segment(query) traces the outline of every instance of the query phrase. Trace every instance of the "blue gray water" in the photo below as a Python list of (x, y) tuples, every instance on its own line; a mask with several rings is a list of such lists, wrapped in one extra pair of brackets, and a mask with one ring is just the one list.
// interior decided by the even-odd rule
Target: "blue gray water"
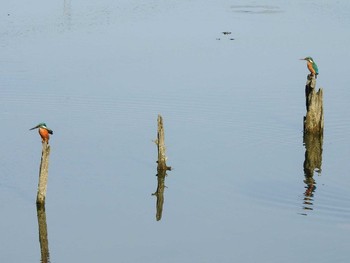
[[(350, 2), (344, 1), (235, 1), (222, 0), (160, 1), (65, 0), (28, 2), (16, 0), (0, 4), (0, 77), (1, 161), (0, 170), (1, 230), (0, 262), (41, 262), (41, 258), (37, 212), (35, 204), (41, 148), (39, 134), (28, 129), (43, 121), (53, 130), (46, 209), (46, 221), (50, 262), (267, 262), (348, 262), (350, 257), (350, 169), (349, 78), (347, 63), (350, 59)], [(305, 147), (303, 143), (302, 119), (305, 114), (304, 88), (307, 72), (306, 63), (298, 59), (311, 55), (317, 63), (320, 71), (316, 86), (324, 89), (325, 126), (321, 166), (310, 180), (304, 176)], [(157, 189), (156, 164), (157, 152), (155, 144), (158, 114), (163, 115), (168, 162), (173, 169), (165, 179), (164, 201), (161, 221), (156, 219), (156, 196), (151, 196)]]

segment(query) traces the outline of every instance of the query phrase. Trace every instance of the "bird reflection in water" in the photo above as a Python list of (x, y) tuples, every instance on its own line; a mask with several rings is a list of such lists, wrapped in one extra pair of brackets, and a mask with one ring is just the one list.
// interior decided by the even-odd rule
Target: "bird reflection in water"
[(316, 182), (314, 178), (314, 172), (316, 172), (320, 177), (321, 173), (322, 160), (322, 156), (323, 134), (319, 135), (309, 134), (304, 133), (303, 139), (305, 148), (306, 148), (305, 153), (305, 159), (303, 164), (305, 189), (303, 201), (303, 209), (306, 211), (301, 215), (307, 215), (307, 211), (313, 210), (314, 198), (316, 187)]

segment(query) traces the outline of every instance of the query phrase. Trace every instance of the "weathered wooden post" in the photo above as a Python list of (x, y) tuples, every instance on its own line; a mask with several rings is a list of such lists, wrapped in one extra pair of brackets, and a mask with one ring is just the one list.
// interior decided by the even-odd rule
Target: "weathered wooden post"
[(323, 90), (319, 89), (316, 93), (316, 80), (315, 75), (311, 74), (307, 75), (307, 80), (305, 88), (306, 106), (307, 113), (304, 117), (304, 133), (311, 134), (319, 134), (319, 135), (323, 134), (324, 125), (323, 104)]
[(42, 144), (42, 154), (40, 167), (39, 174), (39, 180), (38, 185), (37, 198), (36, 203), (39, 205), (45, 205), (45, 201), (47, 188), (48, 176), (49, 159), (50, 151), (50, 146), (47, 141), (43, 141)]
[(41, 263), (50, 263), (49, 254), (48, 235), (46, 219), (45, 205), (43, 205), (37, 204), (37, 213), (39, 232), (39, 238), (41, 254)]
[(158, 164), (157, 169), (159, 173), (160, 169), (162, 171), (171, 170), (171, 167), (168, 167), (166, 164), (167, 156), (166, 158), (165, 149), (166, 149), (164, 141), (164, 135), (163, 120), (161, 116), (162, 115), (158, 115), (157, 124), (158, 122), (158, 127), (157, 140), (154, 142), (157, 144), (158, 148)]
[(157, 140), (154, 142), (157, 144), (158, 148), (157, 173), (158, 181), (156, 193), (151, 194), (156, 196), (157, 197), (156, 208), (156, 218), (158, 222), (162, 217), (162, 215), (164, 200), (165, 178), (167, 176), (166, 171), (171, 170), (171, 167), (167, 166), (166, 163), (167, 158), (165, 152), (164, 134), (163, 121), (161, 115), (158, 115), (158, 119), (157, 120), (158, 125)]
[(49, 143), (50, 133), (52, 136), (53, 132), (53, 131), (46, 126), (46, 123), (42, 122), (43, 123), (40, 123), (36, 126), (30, 129), (31, 130), (38, 129), (39, 134), (42, 140), (42, 154), (40, 167), (39, 174), (39, 179), (37, 195), (37, 199), (36, 201), (37, 205), (44, 205), (45, 203), (47, 185), (48, 177), (48, 172), (49, 160), (50, 148)]

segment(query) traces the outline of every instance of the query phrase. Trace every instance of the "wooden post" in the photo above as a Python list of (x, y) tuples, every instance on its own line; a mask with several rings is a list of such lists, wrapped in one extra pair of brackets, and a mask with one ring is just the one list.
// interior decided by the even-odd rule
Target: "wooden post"
[(49, 159), (50, 149), (50, 145), (45, 140), (42, 144), (42, 154), (40, 167), (39, 174), (39, 179), (36, 204), (40, 205), (44, 205), (45, 203), (46, 193), (47, 189), (48, 173)]
[(39, 238), (41, 254), (41, 263), (48, 263), (50, 262), (49, 255), (48, 236), (47, 226), (46, 219), (45, 205), (43, 204), (37, 204), (37, 213), (39, 232)]
[(160, 169), (162, 171), (171, 170), (171, 167), (168, 167), (166, 164), (167, 156), (166, 158), (165, 151), (166, 147), (165, 146), (164, 139), (164, 135), (163, 120), (161, 116), (162, 115), (158, 115), (157, 124), (158, 122), (158, 130), (156, 143), (158, 147), (158, 165), (157, 169), (159, 173)]
[(158, 181), (156, 193), (151, 194), (156, 196), (157, 198), (156, 209), (156, 218), (158, 222), (162, 217), (162, 215), (164, 200), (165, 178), (167, 176), (166, 172), (167, 170), (171, 170), (171, 167), (167, 166), (166, 163), (167, 158), (165, 152), (164, 134), (163, 121), (162, 117), (159, 114), (157, 121), (158, 125), (157, 140), (154, 142), (157, 144), (158, 148), (157, 173)]
[(319, 89), (316, 93), (316, 79), (314, 75), (308, 74), (307, 80), (305, 88), (306, 106), (307, 113), (304, 117), (304, 133), (313, 134), (323, 134), (324, 123), (323, 106), (323, 90)]

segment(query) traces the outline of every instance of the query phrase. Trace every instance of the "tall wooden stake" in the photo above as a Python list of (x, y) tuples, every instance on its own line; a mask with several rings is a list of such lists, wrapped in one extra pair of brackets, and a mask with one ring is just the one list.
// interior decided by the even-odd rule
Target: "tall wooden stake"
[(48, 234), (46, 219), (45, 205), (43, 204), (37, 204), (37, 213), (39, 232), (39, 238), (41, 254), (41, 263), (48, 263), (50, 262), (49, 255)]
[(157, 124), (158, 122), (158, 130), (156, 143), (158, 147), (158, 166), (157, 168), (158, 172), (164, 170), (164, 171), (169, 170), (171, 170), (171, 167), (168, 167), (166, 164), (167, 156), (166, 158), (165, 152), (166, 146), (165, 148), (164, 137), (163, 120), (161, 116), (162, 115), (158, 115)]
[(319, 89), (316, 93), (316, 77), (310, 74), (307, 78), (306, 87), (305, 85), (306, 108), (307, 112), (304, 118), (304, 133), (311, 134), (323, 134), (324, 125), (323, 104), (323, 90)]
[(162, 216), (164, 200), (165, 178), (167, 174), (166, 173), (167, 170), (171, 170), (171, 167), (167, 166), (166, 163), (167, 158), (165, 152), (164, 134), (163, 121), (162, 117), (159, 114), (157, 121), (158, 125), (157, 140), (154, 142), (157, 144), (158, 148), (157, 174), (158, 180), (157, 188), (156, 192), (151, 195), (156, 195), (157, 199), (156, 208), (157, 209), (156, 216), (157, 221), (161, 220)]
[(50, 145), (45, 140), (42, 144), (42, 154), (40, 167), (39, 174), (39, 179), (36, 204), (40, 205), (44, 205), (46, 196), (48, 177), (49, 158), (50, 152)]

